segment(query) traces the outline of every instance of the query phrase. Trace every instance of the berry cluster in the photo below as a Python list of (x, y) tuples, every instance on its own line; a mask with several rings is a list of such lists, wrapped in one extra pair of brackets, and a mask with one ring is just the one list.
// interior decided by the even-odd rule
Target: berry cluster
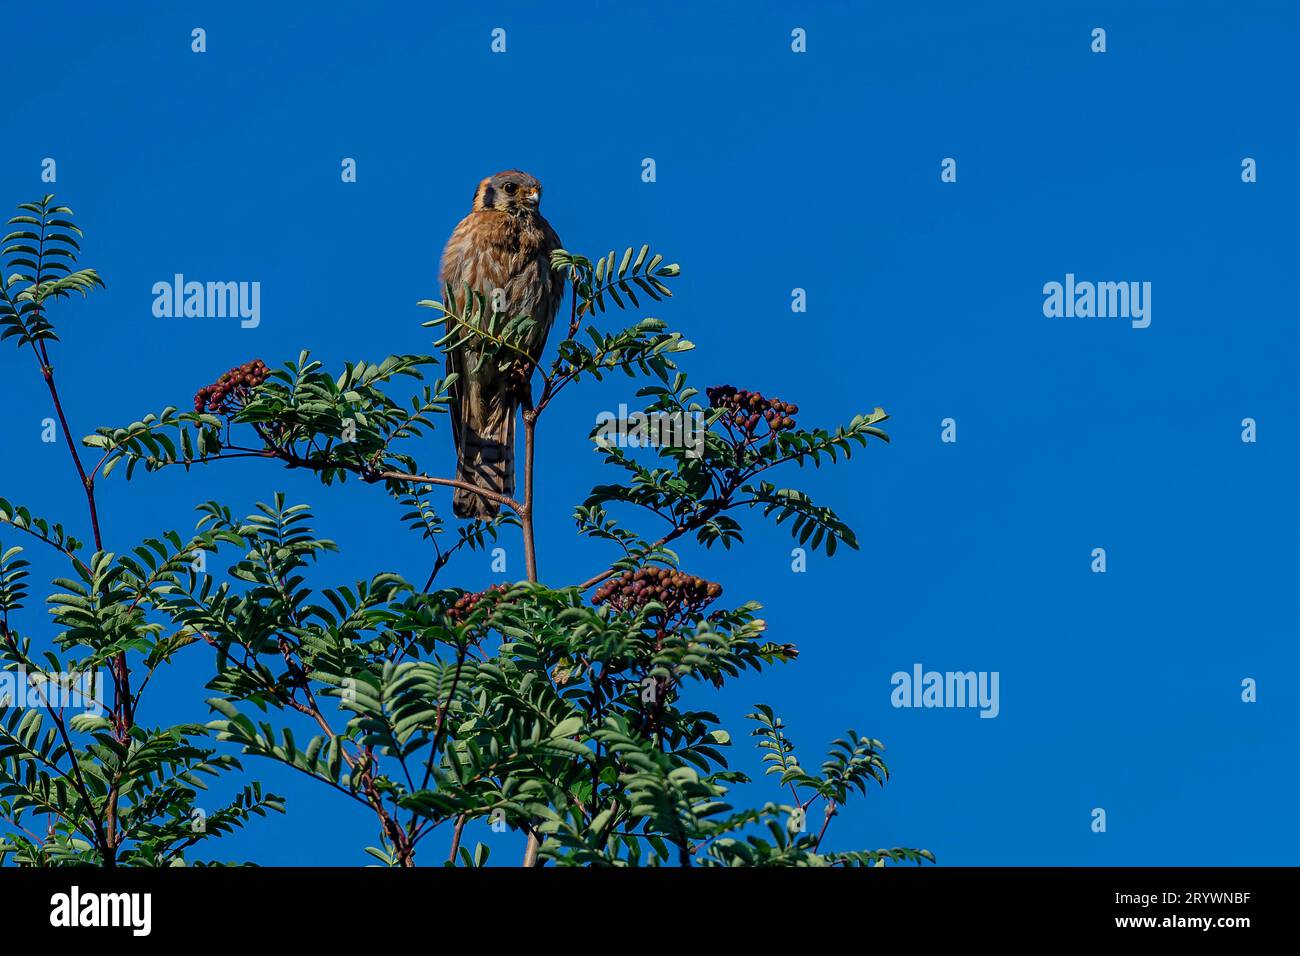
[(461, 623), (467, 619), (484, 600), (496, 601), (508, 591), (509, 585), (502, 583), (493, 585), (483, 591), (463, 594), (447, 611), (447, 617), (456, 623)]
[(722, 586), (668, 567), (646, 566), (635, 570), (626, 571), (603, 584), (593, 595), (593, 604), (607, 604), (621, 611), (639, 608), (652, 601), (664, 604), (671, 616), (683, 611), (691, 612), (700, 610), (722, 594)]
[(261, 385), (269, 377), (270, 371), (261, 359), (256, 359), (232, 369), (221, 375), (216, 382), (201, 389), (195, 394), (194, 405), (195, 412), (210, 412), (227, 413), (245, 402), (253, 389)]
[(707, 388), (706, 393), (712, 408), (729, 410), (723, 421), (728, 422), (743, 432), (753, 435), (760, 422), (766, 422), (771, 433), (792, 428), (796, 425), (793, 417), (798, 411), (798, 406), (773, 398), (766, 398), (759, 392), (740, 389), (730, 385), (720, 385)]

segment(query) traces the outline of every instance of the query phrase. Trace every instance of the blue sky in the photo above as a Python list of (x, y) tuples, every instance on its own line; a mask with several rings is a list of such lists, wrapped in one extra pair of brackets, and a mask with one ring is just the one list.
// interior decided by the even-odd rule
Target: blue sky
[[(893, 444), (873, 446), (845, 467), (787, 476), (850, 521), (863, 546), (792, 574), (788, 533), (751, 520), (746, 547), (729, 554), (682, 549), (691, 569), (724, 583), (729, 598), (762, 600), (773, 638), (800, 644), (798, 664), (694, 697), (721, 714), (738, 739), (736, 765), (757, 772), (740, 717), (759, 699), (778, 708), (809, 765), (848, 726), (885, 741), (894, 779), (833, 822), (835, 847), (927, 846), (946, 864), (1286, 864), (1300, 847), (1291, 803), (1298, 657), (1294, 637), (1296, 411), (1296, 11), (1284, 3), (746, 4), (274, 4), (11, 5), (4, 13), (7, 102), (0, 198), (8, 207), (54, 190), (86, 228), (83, 262), (100, 270), (108, 289), (61, 308), (56, 364), (77, 436), (188, 400), (223, 370), (257, 356), (274, 365), (308, 348), (330, 364), (430, 348), (417, 300), (437, 295), (437, 257), (484, 175), (519, 166), (545, 183), (544, 211), (570, 249), (592, 255), (646, 241), (683, 266), (674, 299), (656, 310), (698, 345), (684, 365), (699, 386), (727, 381), (799, 403), (801, 423), (831, 425), (883, 405)], [(168, 528), (192, 529), (195, 503), (217, 497), (242, 514), (278, 490), (315, 506), (318, 530), (343, 548), (321, 564), (322, 585), (392, 569), (422, 581), (429, 557), (376, 488), (323, 488), (307, 476), (234, 462), (197, 473), (111, 478), (99, 490), (110, 548)], [(586, 439), (597, 414), (633, 397), (620, 383), (571, 393), (544, 420), (538, 463), (542, 578), (559, 583), (589, 577), (609, 555), (572, 535), (571, 508), (604, 474)], [(254, 774), (288, 798), (290, 812), (211, 846), (215, 855), (284, 864), (362, 864), (375, 827), (364, 811), (267, 763), (249, 762)], [(64, 447), (39, 441), (49, 402), (28, 355), (0, 351), (2, 495), (79, 528), (85, 517)], [(920, 662), (926, 669), (999, 672), (1001, 714), (892, 708), (890, 675)], [(261, 282), (261, 324), (153, 317), (151, 287), (178, 272), (195, 279)], [(1065, 278), (1152, 283), (1152, 324), (1044, 317), (1042, 286)], [(199, 690), (211, 663), (198, 651), (180, 661), (140, 716), (148, 722), (207, 719)], [(471, 556), (454, 580), (470, 588), (494, 581), (486, 559)], [(426, 468), (448, 467), (445, 431), (421, 449)], [(472, 832), (514, 860), (512, 838)], [(522, 577), (522, 551), (510, 539), (508, 577)], [(340, 182), (342, 158), (357, 159), (357, 183)], [(1089, 51), (1093, 27), (1107, 30), (1107, 53)], [(807, 30), (807, 54), (791, 53), (792, 28)], [(1241, 182), (1242, 158), (1258, 161), (1258, 183)], [(192, 28), (207, 30), (207, 53), (190, 52)], [(489, 52), (494, 27), (507, 30), (507, 53)], [(939, 181), (944, 157), (957, 159), (957, 183)], [(958, 442), (940, 442), (940, 421), (956, 419)], [(1240, 701), (1242, 679), (1258, 680), (1258, 702)], [(57, 183), (40, 182), (43, 158), (57, 159)], [(790, 312), (794, 287), (807, 289), (808, 312)], [(1242, 418), (1258, 421), (1258, 442), (1241, 442)], [(1107, 573), (1089, 571), (1095, 547), (1107, 549)], [(1090, 831), (1094, 807), (1107, 810), (1107, 833)], [(657, 182), (641, 182), (643, 158), (656, 159)], [(38, 603), (25, 629), (49, 632)], [(744, 795), (760, 801), (777, 795), (761, 782)]]

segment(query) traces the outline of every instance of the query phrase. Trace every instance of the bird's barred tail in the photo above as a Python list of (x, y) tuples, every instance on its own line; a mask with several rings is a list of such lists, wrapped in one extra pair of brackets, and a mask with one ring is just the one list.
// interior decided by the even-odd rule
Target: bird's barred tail
[[(514, 492), (514, 409), (510, 408), (508, 416), (492, 416), (499, 419), (478, 430), (469, 427), (463, 428), (458, 449), (457, 479), (505, 496), (512, 496)], [(457, 517), (490, 519), (498, 514), (500, 507), (498, 502), (458, 487), (453, 494), (453, 512)]]

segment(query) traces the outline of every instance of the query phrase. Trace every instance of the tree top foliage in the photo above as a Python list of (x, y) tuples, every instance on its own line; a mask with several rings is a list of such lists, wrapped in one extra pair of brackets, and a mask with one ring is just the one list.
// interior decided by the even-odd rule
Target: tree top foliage
[[(805, 427), (794, 404), (726, 384), (698, 390), (677, 363), (694, 345), (659, 318), (617, 319), (668, 298), (679, 267), (642, 245), (592, 259), (560, 250), (553, 259), (572, 289), (569, 327), (552, 331), (552, 361), (537, 362), (526, 347), (536, 330), (531, 317), (502, 315), (473, 290), (445, 289), (441, 301), (425, 300), (435, 338), (428, 351), (352, 361), (332, 372), (307, 353), (274, 365), (254, 358), (200, 390), (190, 411), (171, 404), (121, 427), (101, 426), (67, 450), (83, 486), (89, 540), (0, 497), (0, 660), (42, 695), (106, 674), (93, 689), (103, 707), (0, 705), (0, 858), (23, 865), (192, 865), (211, 862), (210, 842), (286, 805), (246, 775), (259, 758), (310, 777), (375, 819), (377, 839), (365, 851), (384, 865), (484, 865), (490, 847), (463, 845), (462, 833), (472, 820), (528, 834), (527, 865), (854, 866), (934, 860), (926, 849), (831, 850), (826, 838), (834, 816), (889, 778), (882, 742), (849, 730), (806, 768), (775, 711), (762, 703), (747, 717), (773, 796), (760, 806), (735, 806), (727, 793), (749, 779), (707, 697), (731, 678), (796, 660), (796, 643), (770, 639), (757, 602), (728, 595), (746, 582), (710, 582), (686, 571), (678, 547), (742, 547), (745, 519), (784, 524), (799, 544), (833, 555), (860, 542), (834, 510), (784, 482), (793, 469), (838, 464), (885, 435), (880, 407), (832, 427)], [(218, 467), (227, 459), (311, 471), (326, 487), (353, 478), (397, 502), (393, 534), (414, 533), (430, 548), (430, 576), (414, 583), (385, 568), (361, 580), (321, 582), (316, 559), (337, 546), (316, 532), (310, 507), (278, 495), (238, 516), (226, 502), (203, 501), (194, 530), (110, 545), (102, 541), (95, 486), (115, 473), (132, 480), (166, 468)], [(536, 422), (565, 392), (618, 376), (636, 380), (644, 418), (696, 423), (699, 442), (632, 447), (591, 434), (611, 478), (577, 496), (575, 532), (608, 547), (608, 559), (584, 580), (540, 579), (533, 522), (539, 508), (531, 476)], [(523, 412), (526, 471), (522, 496), (504, 498), (497, 518), (448, 524), (442, 513), (455, 479), (441, 478), (434, 433), (450, 399), (440, 353), (468, 344), (481, 361), (521, 369), (534, 386)], [(50, 312), (60, 298), (103, 286), (96, 271), (78, 267), (82, 237), (70, 210), (48, 197), (20, 206), (1, 248), (0, 334), (33, 358), (61, 420), (66, 420), (49, 351), (59, 340)], [(214, 670), (191, 723), (149, 728), (135, 721), (140, 698), (181, 654), (206, 654)], [(491, 545), (504, 535), (523, 540), (528, 579), (471, 592), (446, 582), (456, 557)], [(33, 638), (24, 545), (52, 549), (67, 566), (46, 597), (55, 633)], [(214, 810), (200, 791), (221, 777), (235, 797)]]

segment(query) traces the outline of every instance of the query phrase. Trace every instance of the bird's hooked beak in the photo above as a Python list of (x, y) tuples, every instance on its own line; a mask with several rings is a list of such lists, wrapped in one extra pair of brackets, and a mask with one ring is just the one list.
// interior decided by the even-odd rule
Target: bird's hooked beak
[(540, 190), (536, 189), (532, 189), (525, 195), (524, 199), (527, 204), (533, 207), (537, 207), (540, 202)]

